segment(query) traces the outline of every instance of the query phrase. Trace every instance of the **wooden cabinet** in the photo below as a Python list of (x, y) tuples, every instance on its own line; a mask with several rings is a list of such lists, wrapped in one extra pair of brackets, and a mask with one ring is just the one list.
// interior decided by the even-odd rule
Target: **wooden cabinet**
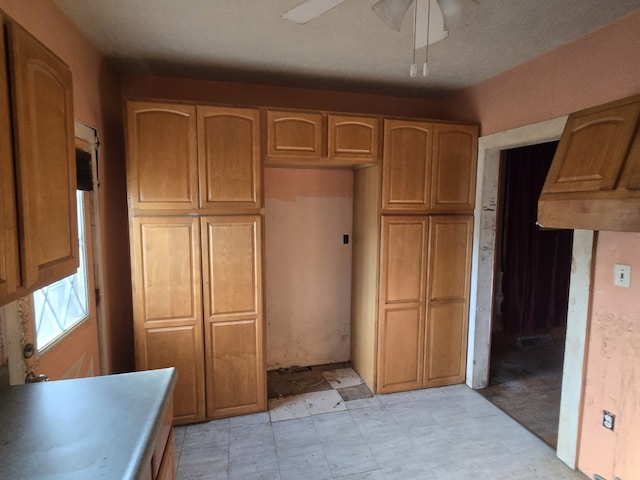
[(137, 369), (175, 366), (179, 373), (174, 395), (174, 422), (191, 423), (207, 419), (260, 411), (266, 408), (266, 369), (264, 359), (262, 259), (262, 221), (259, 213), (262, 202), (262, 183), (259, 110), (250, 109), (141, 102), (127, 102), (128, 178), (135, 335)]
[(429, 258), (428, 273), (429, 277), (426, 298), (427, 317), (426, 326), (424, 386), (428, 387), (462, 383), (465, 378), (466, 354), (470, 285), (473, 216), (467, 216), (448, 215), (430, 217), (429, 240)]
[(570, 115), (559, 143), (538, 202), (538, 223), (544, 227), (597, 230), (640, 231), (640, 173), (640, 96), (636, 96), (591, 108)]
[(380, 268), (380, 303), (377, 364), (377, 392), (387, 393), (419, 388), (461, 383), (464, 379), (470, 275), (472, 216), (382, 216)]
[(473, 125), (435, 124), (434, 129), (433, 156), (433, 165), (431, 175), (430, 211), (434, 213), (472, 213), (475, 205), (475, 188), (477, 157), (477, 149), (478, 127)]
[(585, 192), (601, 190), (610, 190), (615, 188), (632, 139), (635, 134), (640, 112), (640, 102), (602, 107), (571, 115), (567, 122), (543, 188), (543, 192)]
[(371, 164), (377, 162), (379, 154), (379, 120), (375, 117), (369, 117), (329, 114), (327, 119), (328, 125), (328, 134), (327, 138), (328, 150), (328, 158), (330, 162), (338, 164), (342, 163), (353, 164)]
[(127, 167), (129, 206), (134, 209), (159, 209), (169, 210), (198, 208), (198, 171), (196, 117), (196, 107), (191, 105), (139, 102), (127, 102), (126, 111), (127, 141)]
[(378, 342), (377, 390), (384, 393), (419, 388), (422, 384), (424, 353), (425, 296), (426, 292), (428, 239), (428, 216), (383, 216), (382, 221), (380, 272), (380, 304)]
[(259, 110), (249, 109), (129, 101), (126, 106), (129, 204), (131, 209), (149, 211), (156, 210), (188, 213), (193, 211), (224, 212), (229, 210), (253, 212), (260, 209), (262, 202), (261, 190), (262, 182), (260, 158)]
[(178, 374), (174, 395), (174, 414), (176, 423), (189, 423), (205, 420), (205, 390), (201, 288), (200, 225), (196, 217), (132, 217), (130, 232), (132, 270), (136, 367), (140, 370), (162, 368), (172, 366), (176, 367)]
[(382, 209), (389, 212), (424, 213), (472, 213), (474, 208), (477, 153), (477, 127), (470, 125), (440, 124), (403, 120), (387, 119), (384, 128)]
[(260, 216), (250, 216), (221, 216), (201, 218), (203, 235), (202, 242), (204, 281), (204, 297), (207, 404), (207, 417), (212, 418), (255, 412), (266, 409), (266, 367), (264, 350), (262, 280), (262, 220)]
[(400, 120), (385, 120), (384, 129), (382, 208), (395, 211), (413, 211), (426, 213), (429, 207), (431, 182), (430, 177), (432, 162), (433, 125), (430, 123)]
[(1, 154), (0, 167), (1, 172), (0, 217), (3, 231), (0, 238), (0, 302), (4, 303), (74, 273), (78, 266), (78, 243), (76, 201), (75, 197), (76, 179), (74, 140), (72, 80), (69, 67), (15, 22), (5, 19), (3, 25), (5, 33), (1, 50), (0, 83)]
[(268, 110), (267, 115), (267, 155), (269, 159), (280, 158), (318, 160), (323, 156), (322, 145), (323, 136), (322, 113), (306, 112), (289, 112)]
[(269, 110), (267, 114), (267, 165), (334, 167), (354, 167), (378, 163), (379, 153), (379, 118), (373, 117), (335, 114), (324, 112), (281, 111)]

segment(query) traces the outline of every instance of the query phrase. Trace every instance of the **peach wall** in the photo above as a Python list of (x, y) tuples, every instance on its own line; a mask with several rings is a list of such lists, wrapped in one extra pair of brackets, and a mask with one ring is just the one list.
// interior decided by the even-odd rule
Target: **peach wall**
[(122, 82), (122, 93), (125, 98), (155, 98), (219, 104), (329, 110), (347, 112), (421, 117), (426, 118), (438, 118), (440, 113), (439, 102), (425, 99), (364, 94), (249, 84), (239, 84), (206, 80), (160, 77), (124, 76)]
[[(582, 428), (578, 464), (579, 468), (591, 478), (595, 472), (610, 480), (615, 476), (624, 479), (640, 479), (640, 271), (640, 233), (622, 233), (600, 232), (593, 283), (593, 293), (584, 403)], [(614, 268), (615, 263), (631, 265), (631, 288), (613, 286)], [(603, 409), (616, 414), (615, 431), (606, 430), (602, 425)]]
[(481, 135), (487, 135), (557, 117), (592, 106), (640, 93), (640, 63), (637, 56), (640, 51), (640, 9), (622, 19), (482, 83), (446, 98), (442, 105), (442, 114), (444, 118), (481, 123)]
[(106, 306), (110, 351), (110, 371), (125, 371), (133, 368), (133, 345), (130, 270), (128, 256), (128, 236), (124, 153), (119, 77), (111, 68), (100, 52), (91, 45), (73, 23), (49, 0), (0, 0), (0, 9), (19, 23), (69, 65), (72, 71), (74, 92), (74, 118), (98, 129), (101, 141), (99, 156), (100, 193), (105, 290), (101, 293)]
[(353, 172), (349, 170), (318, 170), (267, 168), (265, 172), (265, 239), (267, 360), (267, 370), (296, 366), (307, 366), (346, 361), (350, 358), (350, 338), (344, 327), (349, 328), (351, 315), (351, 240), (348, 245), (343, 244), (343, 234), (352, 234), (353, 190)]

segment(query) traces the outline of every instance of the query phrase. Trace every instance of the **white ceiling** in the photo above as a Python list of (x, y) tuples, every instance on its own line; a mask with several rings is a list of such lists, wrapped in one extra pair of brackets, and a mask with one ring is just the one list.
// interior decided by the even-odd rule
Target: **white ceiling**
[[(302, 2), (295, 0), (53, 0), (111, 61), (120, 72), (331, 89), (436, 98), (454, 90), (474, 85), (608, 23), (640, 7), (640, 0), (447, 0), (461, 7), (461, 15), (450, 21), (448, 38), (429, 47), (430, 76), (409, 78), (409, 67), (412, 57), (412, 12), (407, 15), (400, 33), (390, 30), (370, 9), (376, 0), (349, 0), (303, 26), (282, 19), (280, 14)], [(424, 57), (424, 49), (417, 54)]]

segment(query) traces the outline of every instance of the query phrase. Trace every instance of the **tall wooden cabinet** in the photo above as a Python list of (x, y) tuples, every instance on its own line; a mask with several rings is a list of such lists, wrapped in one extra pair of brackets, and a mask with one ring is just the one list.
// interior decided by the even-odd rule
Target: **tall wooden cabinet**
[[(477, 126), (386, 119), (384, 126), (382, 170), (375, 167), (357, 171), (355, 176), (352, 323), (352, 363), (368, 384), (380, 393), (384, 393), (464, 382), (465, 375), (466, 345), (468, 317), (470, 271), (477, 148)], [(369, 307), (372, 303), (378, 306), (371, 321), (372, 313)]]
[(76, 200), (76, 175), (74, 141), (72, 76), (68, 66), (20, 26), (0, 13), (3, 33), (0, 45), (0, 304), (6, 303), (75, 272), (78, 266), (78, 246)]
[(171, 365), (177, 367), (178, 379), (174, 395), (175, 423), (189, 423), (210, 418), (261, 411), (266, 408), (263, 311), (261, 185), (259, 110), (131, 101), (126, 104), (129, 202), (136, 358), (138, 369), (158, 368)]

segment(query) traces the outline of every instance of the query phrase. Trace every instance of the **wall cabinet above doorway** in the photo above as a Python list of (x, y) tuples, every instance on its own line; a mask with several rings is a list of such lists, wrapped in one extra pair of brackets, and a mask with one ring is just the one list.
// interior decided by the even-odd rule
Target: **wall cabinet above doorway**
[(379, 127), (380, 121), (377, 117), (315, 112), (267, 110), (267, 151), (265, 166), (292, 166), (342, 168), (355, 168), (379, 163), (379, 146), (380, 142)]

